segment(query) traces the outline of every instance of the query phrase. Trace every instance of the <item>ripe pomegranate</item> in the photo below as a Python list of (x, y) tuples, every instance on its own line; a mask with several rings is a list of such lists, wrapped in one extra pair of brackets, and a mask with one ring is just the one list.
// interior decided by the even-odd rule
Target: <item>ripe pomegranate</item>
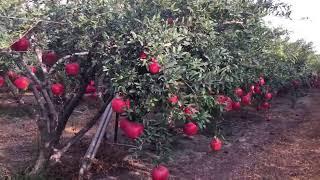
[(86, 89), (86, 94), (91, 94), (89, 93), (93, 94), (91, 93), (96, 93), (96, 89), (94, 85), (94, 81), (91, 80), (87, 86)]
[(147, 54), (143, 51), (139, 54), (139, 58), (142, 60), (148, 59), (147, 58)]
[(226, 112), (231, 111), (233, 110), (233, 102), (231, 98), (229, 97), (227, 97), (225, 103), (225, 108), (224, 106), (225, 111), (228, 111)]
[(262, 93), (260, 87), (261, 86), (255, 86), (254, 89), (254, 93), (257, 94), (261, 94)]
[(254, 93), (255, 85), (251, 85), (250, 88), (250, 92)]
[(272, 99), (272, 93), (266, 93), (265, 95), (265, 99), (268, 100)]
[(188, 115), (190, 115), (195, 114), (195, 110), (196, 111), (193, 107), (185, 107), (184, 109), (184, 113)]
[(64, 92), (64, 86), (62, 84), (58, 83), (54, 84), (52, 84), (51, 89), (51, 90), (53, 94), (53, 95), (58, 96), (62, 96)]
[(65, 68), (66, 74), (69, 76), (75, 76), (79, 74), (80, 68), (79, 64), (77, 63), (70, 63), (66, 65)]
[(177, 104), (178, 102), (178, 96), (174, 95), (172, 95), (168, 100), (169, 103), (173, 104)]
[(234, 92), (237, 97), (242, 97), (244, 93), (244, 91), (240, 88), (236, 88)]
[(232, 109), (235, 110), (240, 110), (241, 108), (241, 103), (239, 102), (233, 102), (232, 105)]
[(183, 130), (183, 131), (186, 135), (191, 136), (196, 135), (198, 131), (198, 126), (195, 124), (191, 122), (189, 122), (185, 124)]
[(244, 105), (250, 105), (251, 103), (251, 95), (249, 92), (248, 94), (242, 97), (241, 99), (241, 103)]
[(267, 109), (271, 108), (271, 107), (270, 103), (266, 102), (264, 102), (263, 104), (262, 102), (261, 108), (263, 109)]
[(18, 78), (20, 76), (14, 72), (15, 71), (10, 70), (7, 72), (7, 76), (12, 80), (14, 80)]
[(149, 64), (148, 68), (150, 73), (153, 74), (158, 74), (160, 71), (161, 67), (158, 62), (151, 62), (153, 63)]
[(130, 107), (130, 101), (126, 101), (122, 99), (124, 98), (119, 97), (117, 98), (115, 98), (113, 99), (111, 104), (112, 106), (113, 111), (117, 113), (124, 113), (126, 110), (127, 109), (131, 108)]
[(125, 119), (121, 119), (119, 125), (120, 123), (120, 127), (124, 133), (128, 138), (135, 139), (139, 138), (142, 134), (144, 130), (144, 126), (142, 124), (134, 122), (129, 121), (131, 120)]
[(215, 137), (216, 138), (213, 138), (210, 144), (211, 147), (213, 151), (217, 151), (221, 150), (222, 146), (222, 144), (221, 140)]
[(30, 43), (28, 39), (24, 37), (23, 37), (17, 41), (13, 44), (11, 45), (11, 49), (14, 51), (27, 51), (29, 49), (30, 45)]
[(169, 170), (164, 166), (160, 165), (156, 167), (152, 170), (152, 180), (168, 180), (169, 178)]
[(259, 84), (262, 86), (266, 85), (265, 84), (265, 79), (262, 77), (260, 77), (259, 80)]
[(37, 72), (37, 68), (35, 66), (31, 66), (29, 67), (31, 72), (35, 74)]
[(167, 22), (169, 25), (173, 25), (174, 23), (174, 19), (171, 17), (170, 16), (167, 20)]
[(58, 58), (57, 54), (53, 51), (48, 51), (50, 52), (43, 53), (42, 58), (42, 63), (44, 63), (46, 65), (51, 66), (57, 62)]
[(30, 82), (28, 78), (26, 77), (20, 76), (22, 77), (17, 78), (14, 82), (14, 84), (18, 89), (23, 90), (27, 90), (29, 86)]
[(2, 87), (4, 85), (5, 81), (4, 77), (2, 76), (0, 76), (0, 87)]
[(216, 100), (218, 104), (225, 104), (228, 99), (228, 97), (223, 95), (218, 95), (216, 99), (218, 100)]

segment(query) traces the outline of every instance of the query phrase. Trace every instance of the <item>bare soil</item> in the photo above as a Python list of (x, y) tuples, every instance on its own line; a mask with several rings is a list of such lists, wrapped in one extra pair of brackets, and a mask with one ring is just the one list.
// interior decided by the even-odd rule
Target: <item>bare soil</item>
[[(179, 137), (175, 143), (171, 159), (166, 165), (170, 168), (171, 179), (192, 180), (216, 180), (241, 179), (284, 180), (288, 179), (297, 180), (320, 180), (320, 90), (313, 89), (306, 91), (306, 95), (298, 99), (296, 107), (291, 109), (291, 100), (287, 97), (279, 97), (274, 100), (270, 115), (270, 121), (266, 121), (261, 112), (253, 111), (228, 114), (222, 126), (229, 131), (224, 136), (223, 150), (217, 152), (212, 152), (209, 147), (211, 136), (206, 132), (193, 138)], [(32, 100), (25, 100), (25, 105), (20, 105), (6, 96), (0, 96), (0, 177), (8, 177), (26, 170), (32, 164), (37, 152), (37, 131), (35, 123), (36, 116), (35, 107), (31, 104)], [(147, 174), (152, 170), (151, 160), (129, 158), (126, 146), (112, 145), (106, 140), (100, 148), (97, 159), (93, 166), (91, 179), (115, 179), (124, 180), (147, 179), (151, 176)], [(90, 133), (65, 155), (61, 163), (52, 168), (47, 179), (76, 179), (81, 156), (85, 153), (93, 133), (94, 129)], [(95, 109), (82, 104), (73, 117), (63, 137), (68, 138), (88, 119), (94, 114)]]

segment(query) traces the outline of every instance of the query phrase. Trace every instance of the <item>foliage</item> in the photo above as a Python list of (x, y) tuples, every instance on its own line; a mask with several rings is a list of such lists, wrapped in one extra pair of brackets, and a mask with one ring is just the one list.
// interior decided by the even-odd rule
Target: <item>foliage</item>
[[(95, 71), (92, 77), (87, 77), (87, 81), (91, 78), (96, 80), (102, 78), (102, 89), (107, 89), (109, 94), (119, 94), (131, 100), (131, 107), (127, 112), (131, 120), (143, 123), (146, 127), (145, 134), (138, 142), (142, 145), (153, 144), (158, 151), (168, 144), (176, 132), (175, 128), (187, 121), (197, 122), (200, 128), (204, 129), (208, 124), (215, 123), (226, 109), (216, 102), (216, 95), (223, 94), (229, 96), (235, 101), (240, 101), (233, 92), (236, 87), (243, 87), (248, 93), (250, 85), (256, 83), (260, 76), (264, 76), (272, 90), (276, 91), (284, 86), (291, 85), (293, 80), (303, 80), (314, 72), (319, 73), (319, 58), (312, 49), (312, 44), (301, 41), (292, 43), (288, 41), (286, 31), (279, 29), (271, 29), (265, 25), (262, 18), (270, 13), (283, 16), (290, 16), (290, 10), (286, 4), (269, 1), (237, 0), (232, 1), (216, 0), (138, 0), (51, 1), (30, 0), (24, 3), (17, 1), (0, 1), (0, 47), (4, 50), (23, 34), (32, 40), (33, 49), (23, 55), (28, 57), (28, 64), (41, 65), (36, 60), (34, 49), (39, 47), (44, 51), (53, 50), (61, 57), (82, 52), (90, 52), (92, 56), (90, 63), (85, 57), (77, 56), (76, 60), (81, 66), (81, 73), (85, 74), (92, 66)], [(68, 59), (64, 62), (59, 62), (53, 67), (56, 71), (49, 77), (52, 82), (62, 82), (68, 86), (67, 90), (68, 95), (79, 91), (82, 78), (69, 78), (64, 74), (63, 65), (73, 59)], [(0, 61), (1, 73), (13, 68), (13, 64), (17, 61), (18, 56), (2, 55)], [(152, 63), (151, 58), (155, 58), (162, 68), (159, 74), (149, 74), (148, 64)], [(185, 114), (184, 109), (193, 106), (197, 112), (191, 118)], [(176, 94), (179, 98), (179, 103), (172, 105), (167, 99)], [(138, 57), (143, 51), (148, 55), (146, 59)], [(65, 107), (60, 104), (59, 108)], [(267, 92), (267, 88), (262, 91)]]

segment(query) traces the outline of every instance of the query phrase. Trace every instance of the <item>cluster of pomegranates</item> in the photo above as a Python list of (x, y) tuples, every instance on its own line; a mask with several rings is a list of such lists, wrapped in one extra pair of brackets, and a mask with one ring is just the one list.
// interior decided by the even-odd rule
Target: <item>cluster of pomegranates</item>
[[(161, 69), (161, 65), (159, 64), (157, 59), (154, 57), (153, 57), (149, 60), (151, 61), (148, 65), (148, 69), (150, 73), (154, 75), (159, 73)], [(139, 56), (139, 59), (143, 61), (146, 61), (148, 56), (146, 53), (147, 52), (142, 51)]]
[[(27, 90), (30, 84), (30, 80), (26, 77), (17, 75), (17, 74), (12, 71), (8, 71), (8, 75), (13, 82), (16, 87), (21, 90)], [(11, 50), (19, 52), (23, 52), (27, 51), (30, 47), (30, 43), (28, 39), (25, 37), (23, 37), (11, 45)], [(53, 65), (57, 62), (58, 58), (58, 55), (53, 51), (46, 51), (48, 52), (43, 52), (42, 57), (42, 63), (48, 66), (49, 67)], [(65, 65), (65, 71), (68, 76), (76, 76), (78, 75), (80, 71), (80, 67), (78, 63), (74, 62), (73, 63), (69, 63)], [(51, 90), (54, 96), (62, 96), (64, 93), (65, 88), (63, 84), (59, 83), (55, 83), (51, 85)], [(92, 94), (96, 92), (96, 89), (92, 80), (88, 85), (86, 89), (86, 93), (90, 93)], [(37, 68), (33, 66), (28, 67), (30, 68), (31, 72), (35, 74), (37, 70)], [(1, 79), (0, 77), (0, 86), (3, 86), (4, 82), (3, 76)]]
[(257, 109), (263, 109), (265, 110), (270, 108), (271, 106), (269, 102), (272, 98), (272, 93), (270, 93), (268, 87), (267, 89), (267, 93), (266, 91), (264, 95), (262, 92), (261, 87), (265, 86), (265, 81), (263, 77), (260, 77), (258, 82), (254, 85), (250, 86), (249, 92), (246, 93), (243, 89), (239, 87), (234, 90), (234, 94), (238, 99), (239, 97), (240, 101), (233, 101), (230, 97), (222, 95), (218, 95), (216, 99), (218, 104), (224, 105), (225, 112), (226, 111), (237, 110), (241, 109), (241, 105), (243, 106), (247, 106), (252, 104), (252, 97), (253, 95), (262, 96), (264, 101), (260, 104), (258, 105)]

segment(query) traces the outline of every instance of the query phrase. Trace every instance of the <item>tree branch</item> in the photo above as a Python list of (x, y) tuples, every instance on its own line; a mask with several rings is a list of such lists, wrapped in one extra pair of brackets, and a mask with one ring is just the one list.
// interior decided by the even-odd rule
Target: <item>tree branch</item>
[(54, 162), (58, 162), (62, 155), (69, 150), (70, 147), (81, 139), (96, 123), (104, 112), (111, 101), (112, 99), (110, 96), (107, 101), (104, 104), (99, 110), (95, 116), (77, 133), (69, 140), (63, 148), (59, 149), (60, 150), (55, 149), (55, 153), (52, 155), (50, 159), (56, 161)]
[(60, 64), (66, 60), (74, 56), (84, 56), (89, 54), (89, 52), (81, 52), (79, 53), (73, 53), (75, 54), (65, 56), (61, 58), (53, 65), (48, 73), (50, 74), (54, 74), (52, 73), (56, 72), (56, 68), (58, 64)]

